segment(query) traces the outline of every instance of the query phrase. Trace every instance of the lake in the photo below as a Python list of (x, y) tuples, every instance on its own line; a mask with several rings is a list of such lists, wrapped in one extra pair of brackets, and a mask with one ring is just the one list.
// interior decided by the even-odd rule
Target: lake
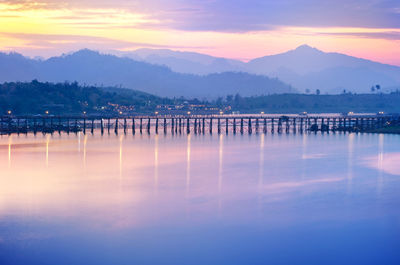
[(324, 133), (319, 134), (187, 135), (130, 135), (101, 135), (96, 130), (94, 135), (88, 134), (20, 135), (0, 136), (0, 264), (36, 264), (40, 265), (103, 264), (247, 264), (400, 264), (400, 135)]

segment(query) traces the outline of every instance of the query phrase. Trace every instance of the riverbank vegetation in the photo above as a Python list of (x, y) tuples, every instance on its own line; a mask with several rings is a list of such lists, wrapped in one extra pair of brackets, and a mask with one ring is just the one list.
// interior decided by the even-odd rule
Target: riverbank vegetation
[(88, 113), (97, 114), (105, 113), (112, 114), (118, 113), (129, 114), (145, 113), (174, 114), (183, 114), (189, 111), (193, 114), (203, 114), (228, 113), (300, 113), (304, 112), (311, 113), (341, 113), (345, 112), (370, 113), (384, 112), (389, 113), (400, 113), (400, 92), (395, 92), (388, 94), (359, 94), (321, 95), (295, 94), (279, 94), (251, 97), (242, 97), (238, 94), (216, 99), (212, 101), (180, 98), (163, 98), (135, 90), (111, 87), (103, 88), (91, 86), (82, 86), (77, 83), (56, 83), (40, 82), (35, 80), (31, 82), (15, 82), (0, 84), (0, 113), (5, 114), (10, 111), (14, 114), (39, 114), (50, 113), (55, 115)]

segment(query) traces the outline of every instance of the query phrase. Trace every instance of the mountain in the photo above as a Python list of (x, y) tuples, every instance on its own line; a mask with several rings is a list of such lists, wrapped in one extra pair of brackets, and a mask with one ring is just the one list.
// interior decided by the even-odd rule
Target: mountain
[(257, 58), (246, 63), (235, 60), (214, 57), (196, 53), (179, 52), (169, 50), (143, 49), (123, 54), (126, 56), (150, 63), (166, 66), (177, 72), (184, 73), (205, 75), (212, 73), (218, 73), (226, 71), (237, 71), (246, 72), (252, 74), (264, 75), (277, 78), (293, 86), (304, 92), (307, 88), (313, 92), (318, 88), (324, 93), (340, 93), (344, 90), (360, 93), (369, 93), (371, 86), (379, 84), (384, 89), (395, 89), (400, 87), (400, 67), (375, 62), (338, 53), (326, 53), (317, 49), (306, 45), (302, 45), (295, 49), (284, 53)]
[(344, 89), (356, 92), (369, 92), (370, 87), (379, 83), (383, 87), (400, 86), (400, 67), (375, 62), (338, 53), (326, 53), (306, 45), (303, 45), (293, 50), (281, 54), (263, 57), (252, 60), (247, 63), (247, 72), (273, 76), (279, 78), (302, 90), (309, 89), (314, 90), (319, 89), (324, 92), (339, 92)]
[(70, 54), (51, 58), (47, 60), (33, 60), (18, 54), (0, 54), (0, 82), (11, 81), (30, 81), (34, 79), (51, 82), (76, 81), (82, 84), (92, 85), (125, 87), (165, 97), (212, 98), (238, 93), (243, 96), (268, 95), (266, 94), (295, 92), (293, 88), (277, 79), (272, 79), (265, 76), (251, 74), (247, 73), (229, 72), (211, 74), (202, 76), (198, 75), (177, 73), (166, 67), (139, 61), (128, 58), (123, 58), (112, 55), (107, 55), (86, 49)]
[(137, 60), (159, 65), (163, 65), (169, 67), (172, 71), (191, 74), (204, 75), (213, 73), (232, 72), (232, 71), (239, 72), (245, 72), (245, 63), (238, 60), (227, 59), (193, 52), (184, 52), (165, 49), (152, 49), (142, 48), (144, 49), (139, 49), (132, 52), (119, 53), (120, 55)]

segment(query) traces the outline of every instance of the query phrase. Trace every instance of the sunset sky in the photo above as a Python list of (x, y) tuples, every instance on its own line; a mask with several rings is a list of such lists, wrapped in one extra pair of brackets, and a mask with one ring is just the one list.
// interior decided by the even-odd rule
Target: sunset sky
[(246, 60), (261, 56), (283, 52), (303, 44), (307, 44), (328, 52), (339, 52), (400, 66), (400, 0), (224, 0), (80, 0), (0, 0), (0, 50), (21, 52), (26, 55), (47, 57), (84, 48), (89, 48), (104, 51), (120, 50), (127, 51), (142, 48), (165, 48), (186, 51), (192, 51), (224, 57)]

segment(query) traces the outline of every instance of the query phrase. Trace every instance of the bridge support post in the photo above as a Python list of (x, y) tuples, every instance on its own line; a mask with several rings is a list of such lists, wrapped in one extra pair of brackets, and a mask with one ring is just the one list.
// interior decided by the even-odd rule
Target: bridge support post
[(303, 129), (304, 123), (303, 125), (304, 119), (302, 118), (300, 118), (300, 129), (299, 127), (300, 131), (299, 129), (300, 133), (303, 133)]
[(287, 118), (286, 121), (286, 130), (285, 128), (286, 133), (289, 133), (290, 131), (290, 125), (289, 118)]
[[(25, 132), (27, 135), (28, 131), (28, 117), (25, 117)], [(61, 120), (59, 117), (59, 124), (60, 122), (59, 131), (58, 131), (60, 135), (61, 131), (61, 129), (60, 131), (61, 125)]]
[(117, 117), (115, 121), (115, 126), (114, 130), (115, 134), (118, 134), (118, 124), (119, 122)]
[(275, 133), (274, 132), (275, 121), (273, 117), (271, 120), (271, 133)]
[(282, 133), (282, 121), (280, 117), (278, 120), (278, 133)]
[(252, 121), (250, 117), (248, 120), (248, 133), (251, 134), (252, 134)]
[(264, 120), (263, 133), (266, 134), (267, 132), (267, 128), (268, 130), (267, 125), (267, 120), (265, 117)]
[(296, 118), (293, 118), (293, 133), (296, 133), (297, 131), (297, 129)]
[(259, 132), (259, 120), (260, 119), (256, 118), (256, 124), (255, 129), (257, 135)]

